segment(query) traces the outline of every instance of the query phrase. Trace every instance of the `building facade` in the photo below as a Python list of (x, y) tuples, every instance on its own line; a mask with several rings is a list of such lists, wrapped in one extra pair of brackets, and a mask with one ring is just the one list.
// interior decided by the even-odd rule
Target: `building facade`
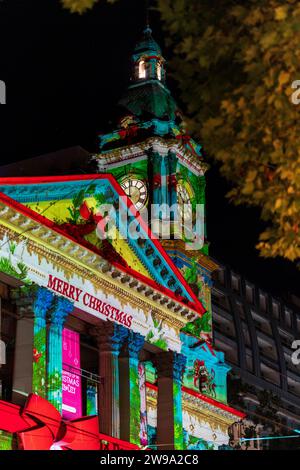
[[(274, 434), (285, 435), (293, 434), (294, 429), (299, 429), (300, 423), (299, 409), (300, 401), (300, 365), (295, 363), (292, 359), (292, 354), (296, 352), (297, 346), (292, 344), (300, 338), (300, 300), (293, 296), (286, 300), (276, 298), (230, 269), (223, 266), (216, 275), (212, 292), (212, 302), (215, 346), (225, 352), (226, 359), (232, 368), (232, 377), (229, 388), (233, 390), (232, 399), (247, 412), (248, 417), (253, 421), (260, 423), (259, 428), (261, 437)], [(294, 440), (281, 442), (282, 447), (288, 447), (294, 444)], [(262, 442), (265, 447), (275, 444), (271, 441)]]
[(211, 301), (212, 275), (219, 266), (209, 258), (205, 231), (205, 162), (200, 147), (185, 131), (180, 113), (166, 85), (165, 60), (148, 27), (133, 53), (130, 86), (119, 103), (116, 129), (99, 137), (99, 153), (87, 158), (90, 173), (61, 175), (16, 177), (12, 175), (0, 178), (0, 238), (1, 338), (6, 355), (0, 370), (2, 391), (0, 406), (1, 448), (38, 449), (220, 449), (229, 448), (228, 427), (244, 418), (244, 413), (227, 404), (227, 376), (230, 369), (221, 350), (215, 348), (212, 339), (212, 312)]

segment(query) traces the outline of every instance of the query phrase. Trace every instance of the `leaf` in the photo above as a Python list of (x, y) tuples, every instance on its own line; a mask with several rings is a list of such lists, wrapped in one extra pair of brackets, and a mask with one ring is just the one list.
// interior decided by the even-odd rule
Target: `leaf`
[(254, 181), (255, 177), (256, 179), (257, 174), (257, 170), (250, 170), (247, 175), (247, 181), (250, 182)]
[[(80, 14), (84, 13), (89, 9), (93, 8), (93, 6), (99, 1), (97, 0), (61, 0), (62, 4), (65, 9), (69, 9), (72, 13), (76, 13)], [(110, 4), (111, 3), (113, 2), (110, 0)]]
[(267, 49), (275, 44), (276, 44), (278, 38), (277, 33), (276, 31), (272, 31), (267, 33), (260, 39), (260, 44), (262, 45), (263, 49)]
[(275, 9), (275, 19), (279, 21), (286, 19), (288, 10), (288, 7), (286, 6), (280, 6)]
[(243, 188), (242, 190), (242, 194), (247, 195), (248, 195), (252, 194), (254, 190), (254, 186), (253, 182), (247, 182)]
[(288, 72), (284, 71), (283, 71), (279, 73), (278, 82), (280, 86), (281, 86), (289, 82), (290, 80), (290, 74)]

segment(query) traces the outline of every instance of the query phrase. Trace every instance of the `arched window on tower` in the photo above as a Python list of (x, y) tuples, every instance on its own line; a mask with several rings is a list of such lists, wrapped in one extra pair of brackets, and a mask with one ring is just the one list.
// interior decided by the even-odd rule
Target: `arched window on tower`
[(146, 77), (146, 64), (144, 60), (141, 60), (139, 63), (139, 79), (147, 78)]
[(159, 79), (161, 82), (162, 78), (162, 67), (160, 62), (158, 62), (156, 68), (158, 81)]

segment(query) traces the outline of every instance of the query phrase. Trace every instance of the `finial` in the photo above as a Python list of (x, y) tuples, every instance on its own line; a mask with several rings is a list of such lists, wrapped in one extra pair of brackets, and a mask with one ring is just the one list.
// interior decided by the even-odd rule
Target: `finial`
[(144, 31), (144, 35), (145, 34), (151, 35), (152, 33), (151, 27), (150, 27), (149, 10), (149, 0), (145, 0), (146, 16), (146, 27)]
[(145, 29), (144, 30), (144, 34), (148, 36), (151, 36), (152, 34), (152, 29), (151, 29), (149, 24), (147, 24)]

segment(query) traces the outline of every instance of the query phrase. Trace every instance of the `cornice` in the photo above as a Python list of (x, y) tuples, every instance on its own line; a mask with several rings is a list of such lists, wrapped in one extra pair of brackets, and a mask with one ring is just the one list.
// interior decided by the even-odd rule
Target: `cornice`
[(197, 174), (202, 175), (205, 173), (208, 168), (208, 164), (188, 150), (175, 139), (168, 139), (157, 137), (150, 137), (144, 141), (133, 145), (129, 145), (110, 150), (104, 151), (93, 156), (93, 159), (97, 161), (100, 170), (106, 168), (106, 164), (110, 165), (114, 163), (129, 161), (137, 156), (142, 157), (145, 151), (150, 149), (159, 150), (162, 155), (167, 155), (169, 151), (174, 152), (183, 163), (188, 167), (193, 169)]
[[(185, 392), (182, 392), (182, 404), (183, 410), (195, 416), (200, 420), (218, 423), (219, 427), (228, 429), (229, 426), (240, 419), (240, 418), (233, 414), (225, 410), (219, 408), (196, 397)], [(155, 408), (157, 405), (157, 401), (158, 391), (152, 388), (148, 387), (146, 389), (146, 394), (147, 402), (151, 408)]]
[(227, 427), (240, 419), (235, 415), (225, 410), (219, 408), (211, 404), (201, 400), (200, 398), (196, 397), (185, 392), (182, 392), (183, 400), (183, 410), (187, 411), (193, 414), (200, 418), (205, 419), (206, 416), (208, 420), (212, 418), (220, 422), (220, 424), (226, 425)]
[(117, 294), (125, 300), (129, 300), (139, 307), (149, 311), (149, 307), (161, 318), (170, 322), (175, 329), (181, 329), (188, 321), (197, 318), (197, 313), (163, 293), (137, 279), (131, 275), (118, 269), (100, 256), (49, 228), (29, 218), (3, 203), (0, 203), (0, 232), (3, 237), (8, 230), (10, 240), (21, 240), (26, 241), (28, 249), (35, 253), (39, 256), (51, 261), (66, 272), (68, 277), (73, 272), (82, 278), (89, 279), (94, 285), (104, 288), (113, 294)]
[(161, 244), (166, 251), (171, 250), (175, 251), (178, 257), (182, 254), (188, 258), (194, 258), (202, 267), (206, 269), (210, 272), (213, 272), (220, 269), (220, 265), (213, 261), (209, 256), (204, 254), (199, 250), (193, 250), (193, 251), (185, 249), (185, 242), (182, 240), (161, 240)]

